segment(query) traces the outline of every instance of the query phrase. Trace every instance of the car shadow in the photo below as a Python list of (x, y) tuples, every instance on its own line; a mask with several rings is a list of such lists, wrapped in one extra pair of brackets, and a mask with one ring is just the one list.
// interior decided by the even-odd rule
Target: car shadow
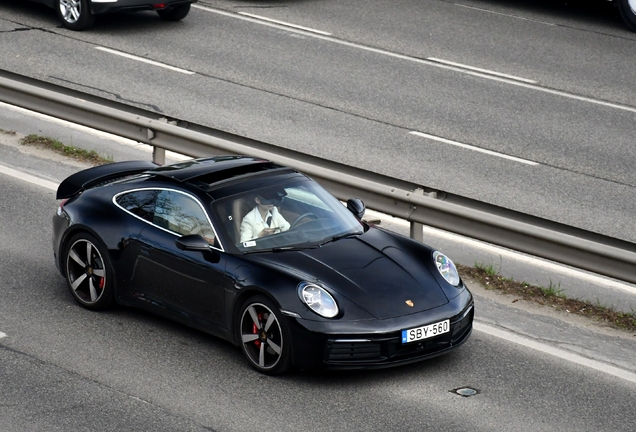
[[(45, 22), (47, 25), (54, 26), (60, 23), (59, 22), (55, 10), (43, 4), (30, 1), (20, 0), (0, 0), (0, 6), (4, 12), (5, 11), (11, 12), (11, 15), (21, 15), (30, 20), (32, 19)], [(3, 18), (6, 19), (7, 15), (3, 12)], [(23, 25), (30, 26), (27, 24), (20, 24)]]
[(404, 380), (411, 382), (416, 377), (420, 378), (431, 373), (438, 373), (440, 369), (452, 369), (462, 364), (465, 356), (461, 353), (469, 348), (470, 339), (463, 346), (445, 354), (432, 358), (409, 364), (378, 369), (337, 370), (296, 371), (278, 378), (285, 380), (290, 380), (312, 386), (333, 387), (341, 388), (345, 386), (356, 387), (369, 382), (376, 384), (383, 382), (395, 383)]
[(95, 24), (88, 30), (92, 33), (112, 33), (122, 37), (127, 34), (134, 35), (151, 31), (159, 31), (163, 32), (172, 30), (177, 31), (188, 25), (189, 16), (180, 21), (173, 22), (164, 20), (160, 18), (156, 11), (149, 10), (145, 11), (129, 12), (124, 11), (96, 16)]
[(460, 0), (457, 4), (466, 6), (484, 9), (493, 12), (521, 16), (528, 19), (540, 21), (547, 21), (551, 23), (568, 27), (574, 27), (579, 24), (584, 26), (591, 25), (600, 29), (623, 31), (627, 34), (632, 34), (624, 25), (618, 9), (612, 1), (602, 0), (578, 0), (573, 2), (564, 0)]
[(333, 388), (341, 389), (349, 387), (354, 388), (368, 384), (377, 385), (383, 383), (411, 382), (415, 379), (438, 373), (442, 370), (452, 371), (463, 367), (470, 359), (471, 338), (462, 346), (446, 354), (414, 363), (389, 368), (361, 370), (315, 370), (301, 371), (293, 368), (287, 374), (272, 377), (264, 375), (252, 368), (244, 356), (241, 348), (223, 339), (145, 310), (119, 305), (114, 305), (104, 311), (94, 312), (82, 308), (74, 299), (64, 281), (61, 280), (52, 285), (47, 302), (48, 306), (69, 315), (68, 319), (79, 322), (89, 318), (97, 327), (114, 329), (121, 328), (128, 336), (144, 334), (151, 340), (161, 340), (166, 344), (175, 347), (183, 353), (182, 362), (183, 366), (203, 374), (211, 373), (212, 364), (202, 365), (199, 357), (203, 356), (217, 359), (218, 364), (222, 364), (226, 374), (258, 379), (264, 384), (268, 383), (285, 386), (302, 386), (325, 389)]

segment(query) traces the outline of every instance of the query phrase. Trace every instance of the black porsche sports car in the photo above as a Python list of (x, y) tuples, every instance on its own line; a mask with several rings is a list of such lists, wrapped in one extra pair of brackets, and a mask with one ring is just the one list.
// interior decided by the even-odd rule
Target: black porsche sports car
[(260, 372), (275, 375), (292, 368), (377, 368), (409, 363), (445, 353), (466, 341), (471, 333), (474, 312), (473, 299), (450, 259), (426, 245), (363, 222), (364, 204), (359, 199), (350, 199), (346, 206), (305, 175), (293, 169), (252, 157), (220, 156), (161, 166), (148, 161), (119, 162), (83, 170), (63, 180), (56, 193), (61, 202), (53, 219), (53, 246), (55, 262), (79, 305), (96, 311), (115, 303), (145, 309), (228, 340), (241, 347), (249, 363)]

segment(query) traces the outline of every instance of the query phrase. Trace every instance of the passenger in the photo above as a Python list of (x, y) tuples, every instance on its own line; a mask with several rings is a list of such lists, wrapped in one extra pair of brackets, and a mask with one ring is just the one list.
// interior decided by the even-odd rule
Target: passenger
[(275, 204), (281, 201), (279, 198), (269, 198), (259, 195), (255, 197), (256, 206), (243, 218), (240, 228), (240, 241), (243, 242), (257, 238), (288, 230), (290, 225), (279, 212)]

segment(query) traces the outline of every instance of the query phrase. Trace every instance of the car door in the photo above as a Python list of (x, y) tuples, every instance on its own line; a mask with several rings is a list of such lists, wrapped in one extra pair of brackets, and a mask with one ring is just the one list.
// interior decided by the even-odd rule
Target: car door
[[(133, 241), (132, 248), (137, 254), (130, 282), (133, 297), (162, 314), (190, 325), (217, 333), (217, 328), (221, 331), (225, 320), (224, 299), (227, 282), (225, 275), (225, 255), (221, 249), (214, 229), (201, 203), (193, 196), (177, 190), (162, 189), (156, 191), (152, 216), (149, 223)], [(210, 243), (210, 254), (197, 251), (185, 251), (177, 248), (175, 242), (179, 236), (198, 233)]]

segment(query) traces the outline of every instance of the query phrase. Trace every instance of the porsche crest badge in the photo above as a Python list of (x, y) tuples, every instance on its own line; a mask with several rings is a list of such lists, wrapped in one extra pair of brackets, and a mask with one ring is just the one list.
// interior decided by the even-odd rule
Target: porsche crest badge
[(409, 300), (405, 300), (407, 301), (405, 302), (408, 306), (413, 307), (414, 305), (413, 301)]

